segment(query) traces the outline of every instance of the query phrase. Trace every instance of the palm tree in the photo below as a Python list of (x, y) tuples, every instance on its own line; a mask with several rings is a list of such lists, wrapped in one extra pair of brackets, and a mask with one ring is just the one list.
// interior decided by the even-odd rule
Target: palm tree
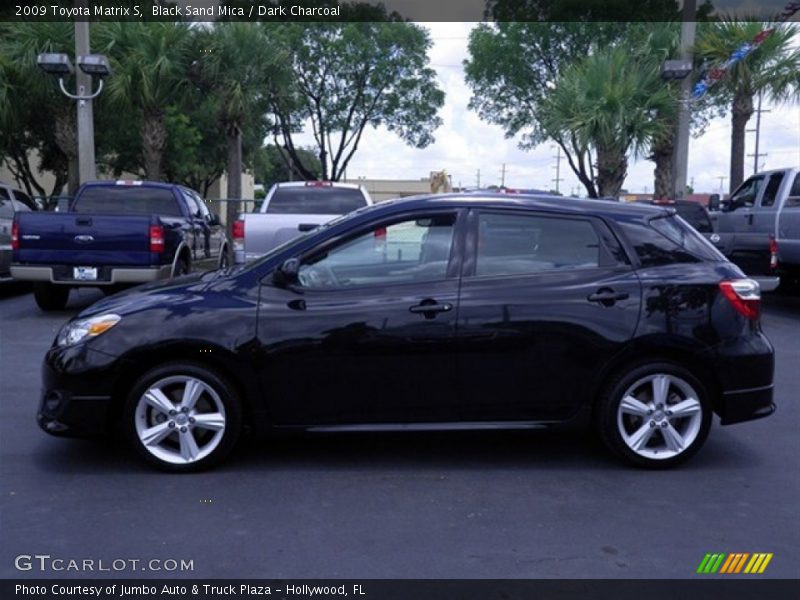
[(731, 110), (731, 123), (730, 186), (731, 192), (743, 182), (745, 153), (745, 134), (746, 126), (754, 111), (753, 100), (760, 92), (773, 102), (778, 103), (797, 99), (800, 94), (800, 49), (791, 42), (800, 31), (796, 25), (753, 22), (724, 21), (708, 24), (701, 28), (696, 45), (696, 54), (705, 59), (715, 66), (727, 60), (733, 51), (750, 41), (761, 31), (774, 27), (775, 31), (749, 56), (735, 64), (712, 90), (713, 95), (721, 95), (729, 102)]
[(243, 166), (242, 139), (245, 128), (258, 126), (259, 119), (263, 121), (268, 111), (267, 96), (269, 90), (274, 86), (281, 60), (275, 45), (262, 29), (250, 23), (236, 22), (223, 22), (215, 25), (214, 29), (199, 37), (203, 52), (203, 57), (199, 65), (195, 63), (195, 72), (199, 74), (200, 86), (205, 86), (217, 96), (218, 119), (228, 141), (228, 198), (241, 198), (242, 192), (241, 178)]
[(108, 81), (107, 94), (123, 116), (127, 110), (141, 114), (142, 161), (147, 179), (159, 180), (162, 176), (162, 159), (167, 144), (166, 109), (180, 98), (188, 84), (187, 70), (190, 60), (190, 42), (192, 33), (188, 25), (182, 22), (127, 22), (102, 23), (98, 28), (96, 37), (102, 52), (109, 56), (114, 74)]
[(664, 134), (669, 125), (668, 120), (658, 117), (674, 109), (676, 103), (674, 92), (661, 81), (659, 60), (638, 56), (626, 47), (606, 47), (567, 68), (546, 99), (543, 107), (544, 127), (551, 135), (570, 140), (588, 154), (594, 153), (596, 173), (590, 170), (591, 184), (586, 186), (590, 197), (618, 195), (627, 174), (628, 159), (631, 154), (640, 155)]

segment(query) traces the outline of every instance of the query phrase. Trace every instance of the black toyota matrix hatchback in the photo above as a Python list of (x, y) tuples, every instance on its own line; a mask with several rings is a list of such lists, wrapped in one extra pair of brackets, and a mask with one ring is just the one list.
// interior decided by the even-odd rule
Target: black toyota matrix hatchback
[(166, 470), (189, 471), (215, 464), (229, 453), (244, 427), (260, 432), (292, 429), (317, 431), (508, 427), (595, 426), (608, 448), (631, 463), (646, 467), (668, 467), (685, 460), (701, 448), (715, 412), (725, 425), (766, 416), (773, 412), (773, 349), (759, 327), (760, 289), (670, 209), (561, 198), (445, 195), (385, 202), (332, 221), (243, 266), (142, 287), (96, 302), (63, 327), (45, 358), (39, 424), (47, 433), (78, 436), (122, 431), (145, 460)]

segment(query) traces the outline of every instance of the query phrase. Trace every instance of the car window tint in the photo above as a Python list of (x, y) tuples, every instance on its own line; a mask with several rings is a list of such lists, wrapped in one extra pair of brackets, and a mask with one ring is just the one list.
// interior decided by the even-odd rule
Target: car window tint
[(0, 199), (9, 199), (10, 197), (6, 189), (1, 187), (0, 188)]
[(185, 190), (180, 191), (187, 205), (192, 216), (196, 218), (200, 218), (203, 214), (196, 198), (192, 194)]
[(20, 201), (12, 200), (12, 204), (15, 211), (20, 212), (32, 212), (32, 208), (26, 204)]
[(142, 186), (120, 186), (92, 186), (85, 189), (75, 202), (72, 211), (80, 213), (110, 214), (117, 215), (146, 215), (181, 216), (182, 212), (171, 190), (167, 189)]
[(761, 206), (766, 207), (773, 206), (777, 197), (777, 195), (784, 178), (784, 172), (779, 172), (773, 174), (770, 176), (764, 191), (761, 201)]
[(12, 218), (14, 213), (12, 205), (10, 199), (0, 199), (0, 218)]
[(313, 256), (302, 264), (299, 271), (299, 285), (308, 288), (340, 288), (357, 286), (389, 284), (445, 279), (453, 241), (455, 214), (447, 214), (397, 222), (384, 227), (377, 227), (328, 251), (321, 255)]
[(676, 263), (692, 263), (701, 262), (704, 257), (710, 260), (724, 260), (723, 256), (701, 235), (678, 216), (665, 215), (651, 219), (647, 222), (635, 221), (619, 221), (627, 239), (635, 251), (643, 267), (661, 266)]
[(789, 192), (789, 195), (785, 203), (785, 207), (800, 207), (800, 173), (798, 173), (795, 178), (792, 187)]
[(301, 214), (340, 215), (349, 213), (365, 205), (366, 201), (362, 193), (359, 189), (333, 187), (334, 186), (302, 186), (300, 187), (278, 187), (270, 199), (267, 208), (267, 213), (278, 214)]
[(210, 211), (207, 206), (205, 201), (197, 194), (194, 192), (190, 192), (190, 194), (198, 204), (200, 211), (202, 217), (207, 219), (210, 215)]
[(591, 223), (584, 220), (534, 216), (481, 213), (479, 217), (478, 245), (475, 276), (523, 274), (564, 269), (593, 268), (599, 265), (599, 239)]

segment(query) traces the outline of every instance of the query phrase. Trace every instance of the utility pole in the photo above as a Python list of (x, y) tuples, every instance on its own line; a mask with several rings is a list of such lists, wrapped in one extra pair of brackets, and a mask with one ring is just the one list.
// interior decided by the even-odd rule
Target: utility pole
[(502, 163), (501, 176), (501, 187), (505, 187), (505, 181), (506, 167), (506, 163)]
[(562, 158), (560, 151), (560, 146), (557, 146), (557, 155), (553, 157), (556, 161), (556, 165), (553, 167), (556, 171), (556, 177), (551, 181), (555, 181), (555, 190), (558, 194), (560, 190), (560, 181), (563, 181), (563, 178), (560, 178), (560, 162)]
[[(692, 87), (692, 77), (685, 77), (681, 82), (681, 98), (678, 117), (678, 126), (673, 161), (674, 169), (673, 178), (675, 199), (681, 199), (685, 195), (688, 166), (689, 135), (690, 123), (690, 107), (689, 103)], [(683, 0), (681, 35), (681, 60), (692, 60), (692, 47), (694, 46), (696, 29), (696, 0)]]
[(754, 157), (753, 173), (756, 174), (759, 169), (759, 160), (761, 156), (768, 156), (768, 153), (759, 153), (760, 141), (760, 136), (761, 114), (767, 112), (771, 112), (770, 110), (762, 109), (763, 92), (760, 90), (758, 97), (758, 107), (756, 110), (756, 125), (755, 129), (748, 129), (747, 132), (755, 132), (755, 152), (747, 155)]
[[(91, 99), (79, 99), (77, 103), (77, 129), (79, 182), (83, 183), (96, 179), (95, 151), (94, 138), (93, 111), (93, 104)], [(75, 41), (75, 57), (90, 55), (89, 22), (76, 20), (74, 25)], [(79, 68), (75, 70), (77, 84), (78, 96), (88, 96), (92, 90), (92, 77)], [(76, 5), (80, 8), (87, 8), (87, 0), (77, 0)]]
[(716, 177), (720, 180), (720, 192), (722, 192), (724, 188), (724, 180), (728, 178), (725, 176), (718, 176), (720, 177)]
[(477, 169), (477, 186), (479, 190), (480, 188), (480, 169)]

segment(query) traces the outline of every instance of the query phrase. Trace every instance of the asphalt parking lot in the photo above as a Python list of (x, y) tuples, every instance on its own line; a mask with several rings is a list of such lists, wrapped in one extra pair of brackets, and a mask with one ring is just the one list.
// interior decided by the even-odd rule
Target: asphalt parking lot
[[(246, 441), (220, 469), (197, 475), (166, 475), (144, 466), (118, 442), (60, 440), (46, 435), (34, 424), (41, 359), (63, 321), (102, 295), (92, 290), (74, 294), (66, 311), (45, 316), (23, 288), (0, 289), (0, 577), (84, 577), (88, 576), (322, 578), (689, 578), (708, 552), (774, 552), (764, 577), (800, 577), (800, 449), (798, 393), (800, 386), (800, 297), (770, 296), (765, 299), (763, 326), (776, 348), (776, 414), (765, 420), (723, 428), (716, 424), (704, 449), (685, 467), (665, 472), (635, 471), (614, 461), (590, 435), (516, 432), (321, 435)], [(109, 572), (18, 571), (13, 564), (20, 554), (43, 554), (66, 560), (111, 562), (120, 559), (193, 561), (194, 571)]]

